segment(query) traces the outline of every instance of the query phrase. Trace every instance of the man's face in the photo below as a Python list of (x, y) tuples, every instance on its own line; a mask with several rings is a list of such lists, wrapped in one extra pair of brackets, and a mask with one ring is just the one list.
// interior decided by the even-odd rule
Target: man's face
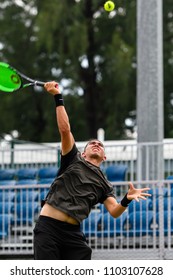
[(100, 159), (98, 160), (102, 161), (106, 159), (105, 154), (104, 147), (103, 143), (98, 140), (94, 140), (96, 139), (89, 141), (85, 148), (83, 155), (85, 159), (89, 158), (87, 159), (91, 158)]

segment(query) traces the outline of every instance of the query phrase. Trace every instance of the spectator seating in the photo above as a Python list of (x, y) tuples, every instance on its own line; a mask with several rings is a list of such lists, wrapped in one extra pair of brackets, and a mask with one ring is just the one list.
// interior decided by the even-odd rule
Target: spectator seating
[(128, 212), (130, 213), (138, 211), (143, 211), (152, 210), (153, 204), (152, 200), (149, 198), (146, 200), (140, 200), (139, 202), (133, 201), (129, 204), (128, 208)]
[[(173, 175), (169, 175), (166, 179), (167, 180), (173, 180)], [(173, 189), (173, 183), (170, 184), (171, 189)]]
[(0, 169), (0, 181), (3, 180), (13, 180), (15, 177), (15, 170), (13, 169)]
[(173, 187), (171, 190), (170, 196), (171, 195), (172, 198), (173, 196)]
[(92, 236), (96, 236), (97, 234), (97, 230), (99, 218), (100, 218), (102, 214), (100, 212), (93, 210), (88, 217), (88, 218), (85, 219), (82, 223), (82, 229), (84, 232), (86, 237)]
[(40, 200), (42, 200), (46, 197), (47, 193), (49, 190), (49, 188), (52, 183), (57, 175), (58, 169), (57, 167), (47, 167), (43, 168), (40, 168), (38, 172), (38, 179), (37, 184), (46, 185), (44, 184), (48, 185), (46, 184), (50, 185), (46, 188), (40, 188)]
[(19, 190), (18, 191), (16, 195), (17, 199), (16, 198), (17, 203), (30, 202), (38, 201), (38, 192), (37, 190), (29, 189), (23, 189), (23, 188)]
[(98, 226), (97, 237), (110, 237), (119, 236), (122, 234), (125, 222), (128, 217), (128, 213), (126, 210), (120, 217), (116, 218), (116, 219), (111, 216), (108, 212), (100, 216), (98, 222)]
[(17, 181), (16, 180), (16, 185), (24, 185), (22, 186), (26, 185), (24, 186), (31, 185), (36, 185), (37, 184), (37, 180), (35, 179), (21, 179)]
[(58, 169), (57, 167), (47, 167), (43, 168), (40, 168), (38, 171), (38, 184), (51, 184), (57, 175)]
[(15, 185), (15, 170), (13, 169), (1, 169), (0, 172), (0, 185)]
[(11, 215), (7, 214), (0, 214), (0, 239), (1, 239), (8, 236), (9, 230), (11, 223), (12, 218)]
[(26, 187), (28, 186), (37, 184), (37, 174), (38, 170), (35, 168), (25, 168), (23, 169), (19, 169), (16, 173), (16, 175), (17, 179), (16, 184), (21, 186), (21, 189), (19, 189), (18, 188), (16, 196), (18, 198), (16, 199), (17, 203), (21, 203), (29, 201), (29, 202), (36, 201), (38, 198), (38, 191), (28, 188)]
[(16, 185), (16, 180), (0, 180), (0, 186), (12, 186)]
[(148, 212), (142, 211), (138, 211), (130, 213), (124, 224), (124, 232), (125, 236), (133, 237), (134, 236), (144, 236), (150, 234), (152, 235), (153, 232), (151, 228), (151, 225), (153, 221), (153, 211), (146, 211)]
[[(38, 170), (35, 168), (25, 168), (17, 170), (16, 174), (17, 184), (26, 184), (28, 183), (29, 185), (30, 181), (32, 184), (32, 180), (37, 180), (37, 176)], [(24, 181), (27, 180), (29, 181)]]
[(163, 208), (164, 212), (165, 210), (167, 211), (169, 209), (173, 210), (173, 196), (166, 196), (161, 199), (159, 199), (159, 196), (154, 199), (150, 199), (146, 200), (150, 202), (146, 203), (148, 204), (148, 208), (149, 210), (153, 210), (157, 212), (159, 211), (160, 203), (162, 203)]
[(107, 179), (112, 182), (122, 181), (126, 181), (125, 180), (127, 170), (127, 166), (125, 165), (118, 165), (115, 164), (108, 166), (105, 171)]
[(14, 202), (9, 201), (11, 202), (6, 203), (8, 202), (3, 203), (5, 202), (0, 202), (0, 214), (4, 215), (5, 214), (11, 214), (14, 210)]
[(44, 188), (46, 189), (41, 189), (39, 196), (40, 200), (40, 201), (44, 200), (49, 190), (49, 188)]
[[(168, 235), (168, 231), (172, 236), (173, 232), (173, 210), (171, 210), (170, 214), (168, 210), (167, 212), (166, 209), (163, 213), (164, 222), (164, 226), (163, 228), (164, 232), (164, 236), (167, 236)], [(156, 223), (157, 235), (159, 235), (159, 217), (160, 213), (157, 213), (156, 216)], [(169, 226), (171, 230), (169, 232), (168, 230)]]
[(14, 202), (15, 198), (15, 193), (14, 191), (4, 190), (0, 190), (0, 203), (3, 202), (7, 203), (8, 202)]
[[(163, 200), (165, 235), (168, 227), (168, 218), (166, 218), (169, 209), (171, 209), (171, 216), (173, 213), (173, 187), (170, 191), (168, 196), (168, 187), (163, 187), (160, 192), (158, 187), (156, 187), (147, 192), (152, 193), (152, 196), (146, 200), (142, 200), (138, 202), (133, 201), (123, 215), (116, 219), (110, 216), (103, 204), (98, 204), (96, 209), (92, 211), (87, 219), (82, 224), (82, 228), (87, 236), (110, 237), (121, 235), (123, 231), (124, 236), (139, 236), (149, 234), (153, 234), (153, 225), (157, 228), (159, 220), (159, 212), (153, 224), (153, 219), (152, 212), (154, 208), (158, 212), (159, 210), (160, 196), (163, 196)], [(7, 188), (0, 189), (0, 215), (9, 215), (13, 214), (13, 224), (18, 225), (29, 225), (33, 224), (34, 219), (40, 210), (40, 200), (44, 199), (52, 182), (57, 177), (58, 167), (45, 167), (43, 168), (23, 168), (16, 171), (11, 169), (0, 170), (0, 185), (20, 185), (21, 188), (17, 187), (15, 193), (11, 187), (11, 189)], [(105, 170), (105, 174), (110, 182), (114, 182), (125, 181), (126, 178), (127, 166), (123, 165), (114, 165), (108, 166)], [(37, 189), (38, 184), (43, 184), (49, 186), (38, 187)], [(171, 228), (173, 223), (171, 219)], [(32, 184), (34, 188), (30, 188)], [(0, 225), (0, 232), (1, 230), (1, 223)]]
[(40, 208), (37, 202), (33, 202), (31, 201), (29, 202), (17, 203), (17, 204), (14, 208), (12, 213), (14, 214), (13, 223), (15, 225), (33, 225), (35, 218), (36, 215), (38, 215)]
[(168, 211), (168, 209), (169, 209), (173, 210), (173, 197), (170, 197), (168, 202), (168, 198), (166, 197), (164, 198), (163, 199), (163, 205), (164, 211)]
[(159, 192), (159, 188), (155, 187), (155, 188), (149, 190), (148, 193), (151, 194), (150, 200), (151, 199), (158, 198), (159, 196), (160, 195), (164, 195), (162, 196), (166, 197), (168, 193), (168, 189), (165, 187), (164, 187), (160, 189), (160, 194)]

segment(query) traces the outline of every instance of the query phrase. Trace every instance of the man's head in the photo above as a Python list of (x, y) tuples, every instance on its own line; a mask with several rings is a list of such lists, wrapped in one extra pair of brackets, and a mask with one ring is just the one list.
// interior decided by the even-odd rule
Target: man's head
[(82, 154), (83, 157), (87, 160), (91, 162), (94, 160), (96, 162), (97, 160), (98, 164), (99, 165), (102, 161), (106, 160), (105, 151), (104, 146), (102, 142), (96, 139), (91, 139), (86, 145)]

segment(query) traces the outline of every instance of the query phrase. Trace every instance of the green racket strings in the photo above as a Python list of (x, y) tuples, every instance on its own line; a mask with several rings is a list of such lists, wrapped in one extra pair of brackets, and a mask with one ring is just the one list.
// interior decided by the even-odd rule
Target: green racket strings
[(20, 88), (22, 83), (21, 80), (20, 76), (11, 68), (10, 67), (7, 63), (0, 62), (0, 90), (3, 91), (8, 92), (12, 92)]

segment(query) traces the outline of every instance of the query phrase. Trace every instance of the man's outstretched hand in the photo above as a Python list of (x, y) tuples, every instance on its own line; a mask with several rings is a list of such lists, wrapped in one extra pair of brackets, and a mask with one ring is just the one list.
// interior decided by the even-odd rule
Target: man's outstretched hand
[(135, 199), (133, 200), (136, 200), (138, 203), (140, 199), (146, 200), (148, 196), (149, 197), (151, 196), (151, 194), (148, 194), (146, 191), (150, 190), (150, 188), (135, 188), (133, 184), (130, 181), (129, 184), (129, 189), (127, 195), (127, 199), (131, 200)]

